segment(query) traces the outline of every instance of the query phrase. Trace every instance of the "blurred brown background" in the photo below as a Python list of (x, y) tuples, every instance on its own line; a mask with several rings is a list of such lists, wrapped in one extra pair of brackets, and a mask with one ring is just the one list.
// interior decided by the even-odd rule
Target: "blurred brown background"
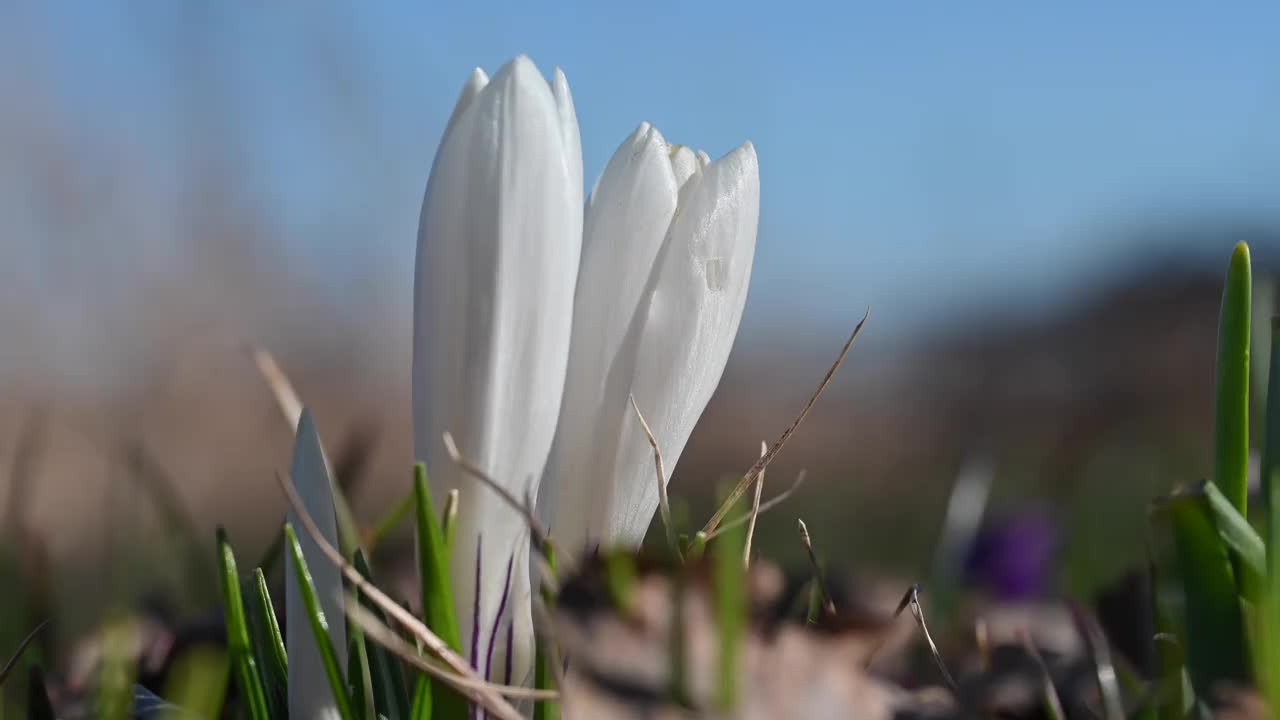
[[(252, 558), (284, 510), (272, 476), (288, 460), (291, 437), (250, 357), (250, 346), (272, 350), (313, 411), (328, 446), (350, 461), (354, 506), (364, 520), (376, 518), (408, 486), (411, 256), (421, 195), (438, 135), (466, 72), (529, 51), (544, 70), (563, 64), (575, 91), (589, 179), (635, 123), (650, 119), (679, 142), (704, 143), (714, 156), (748, 137), (760, 148), (764, 186), (757, 268), (742, 333), (721, 386), (679, 464), (671, 489), (694, 519), (707, 513), (717, 479), (744, 470), (795, 415), (867, 305), (872, 319), (834, 384), (768, 474), (767, 497), (807, 468), (808, 484), (760, 524), (760, 548), (788, 563), (801, 560), (793, 519), (803, 515), (831, 563), (916, 578), (927, 574), (952, 481), (969, 461), (984, 460), (995, 470), (989, 513), (1041, 507), (1062, 523), (1067, 540), (1056, 580), (1080, 592), (1108, 579), (1145, 553), (1140, 514), (1153, 494), (1207, 472), (1214, 335), (1221, 272), (1234, 242), (1249, 240), (1263, 280), (1280, 247), (1279, 90), (1268, 73), (1274, 9), (1232, 9), (1207, 17), (1182, 8), (1062, 9), (1043, 19), (1018, 8), (943, 10), (934, 18), (889, 9), (813, 24), (844, 9), (671, 9), (661, 22), (597, 8), (568, 24), (526, 8), (490, 13), (390, 3), (362, 10), (323, 3), (304, 9), (254, 3), (55, 7), (19, 1), (0, 9), (0, 514), (21, 557), (39, 537), (55, 569), (53, 595), (67, 607), (98, 610), (147, 586), (183, 586), (181, 528), (208, 543), (220, 522)], [(644, 44), (682, 26), (705, 28), (700, 43)]]

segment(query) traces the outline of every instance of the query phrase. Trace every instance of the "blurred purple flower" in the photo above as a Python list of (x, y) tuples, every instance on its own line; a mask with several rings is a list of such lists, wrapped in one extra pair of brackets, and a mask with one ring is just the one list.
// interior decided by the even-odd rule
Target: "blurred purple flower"
[(1060, 543), (1057, 525), (1049, 513), (1037, 510), (1024, 510), (993, 522), (980, 533), (967, 563), (967, 577), (993, 594), (995, 600), (1004, 602), (1029, 600), (1040, 596), (1048, 589), (1054, 562)]

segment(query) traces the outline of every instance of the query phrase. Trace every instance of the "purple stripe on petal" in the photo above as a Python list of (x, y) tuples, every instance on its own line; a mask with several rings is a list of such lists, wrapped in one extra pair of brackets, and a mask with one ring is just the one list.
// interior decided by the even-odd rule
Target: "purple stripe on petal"
[[(473, 669), (479, 671), (479, 639), (480, 617), (481, 587), (481, 562), (482, 534), (477, 539), (477, 544), (475, 564), (475, 579), (473, 613), (473, 622), (471, 642), (471, 662)], [(472, 704), (468, 713), (471, 720), (478, 720), (477, 706)]]
[(508, 563), (503, 591), (495, 618), (490, 633), (488, 647), (486, 655), (486, 664), (484, 676), (484, 680), (492, 680), (492, 662), (497, 637), (500, 631), (502, 619), (505, 612), (510, 590), (514, 556), (510, 556)]
[(477, 538), (477, 544), (475, 564), (475, 578), (473, 610), (473, 624), (471, 642), (471, 662), (474, 670), (479, 670), (478, 660), (481, 592), (481, 575), (482, 565), (481, 560), (482, 536)]
[(512, 685), (513, 664), (514, 636), (514, 619), (507, 625), (507, 654), (505, 666), (504, 680), (504, 684), (508, 685)]

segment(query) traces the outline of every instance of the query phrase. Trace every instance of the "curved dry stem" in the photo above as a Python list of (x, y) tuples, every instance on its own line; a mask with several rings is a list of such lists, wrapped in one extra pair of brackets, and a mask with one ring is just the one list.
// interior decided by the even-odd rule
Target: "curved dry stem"
[(489, 475), (484, 470), (461, 454), (451, 433), (446, 431), (442, 436), (446, 451), (452, 461), (462, 470), (499, 495), (506, 503), (520, 514), (529, 528), (536, 546), (550, 545), (555, 548), (558, 557), (568, 564), (573, 565), (572, 558), (568, 556), (565, 550), (554, 543), (547, 528), (539, 521), (532, 507), (532, 503), (521, 503), (512, 492)]
[[(558, 640), (550, 643), (548, 650), (551, 669), (557, 688), (566, 688), (566, 672), (567, 664), (564, 660)], [(550, 635), (554, 625), (550, 610), (547, 605), (541, 598), (533, 602), (533, 613), (535, 620), (548, 630), (547, 634)]]
[[(743, 552), (743, 561), (744, 567), (749, 567), (750, 563), (751, 551), (753, 538), (761, 505), (761, 499), (765, 477), (763, 468), (757, 477), (751, 510), (749, 514), (749, 522), (745, 538)], [(761, 441), (761, 457), (767, 454), (768, 448), (767, 442)]]
[[(268, 385), (286, 422), (292, 435), (296, 435), (304, 406), (290, 380), (271, 352), (263, 348), (250, 345), (249, 350), (260, 374)], [(332, 485), (332, 494), (341, 542), (351, 548), (360, 546), (363, 537), (350, 506), (345, 491), (334, 478), (326, 453), (326, 472)]]
[(1095, 675), (1102, 702), (1104, 720), (1122, 720), (1125, 716), (1117, 674), (1104, 633), (1093, 617), (1077, 604), (1071, 603), (1071, 609), (1073, 617), (1078, 629), (1085, 641), (1087, 649), (1094, 663)]
[(801, 540), (804, 546), (813, 571), (813, 581), (817, 584), (822, 597), (824, 611), (829, 615), (834, 615), (836, 611), (832, 597), (828, 590), (826, 580), (819, 561), (813, 548), (811, 538), (806, 525), (802, 519), (797, 519), (797, 524)]
[(271, 390), (281, 411), (291, 428), (296, 430), (303, 408), (301, 401), (285, 373), (271, 353), (263, 348), (251, 347), (250, 349), (255, 365)]
[(845, 359), (869, 316), (870, 307), (858, 323), (820, 383), (789, 427), (785, 429), (771, 448), (740, 480), (701, 531), (710, 535), (724, 519), (724, 517), (756, 478), (780, 451), (809, 413), (819, 397), (829, 385), (838, 369)]
[[(807, 471), (802, 469), (797, 475), (791, 486), (777, 495), (761, 504), (757, 515), (762, 515), (774, 509), (785, 501), (803, 484), (807, 477)], [(751, 514), (745, 514), (724, 522), (713, 532), (705, 536), (705, 540), (709, 541), (734, 528), (751, 520)]]
[(418, 654), (417, 649), (401, 638), (389, 627), (378, 619), (375, 614), (360, 605), (354, 597), (347, 596), (347, 611), (352, 620), (365, 634), (412, 666), (433, 677), (449, 683), (455, 687), (490, 691), (509, 698), (544, 701), (559, 699), (559, 692), (506, 685), (461, 676), (438, 664), (430, 661)]
[[(436, 656), (460, 677), (475, 683), (485, 683), (465, 660), (419, 620), (361, 575), (323, 535), (302, 503), (291, 481), (277, 472), (277, 481), (305, 529), (328, 560), (338, 567), (345, 577), (383, 611), (415, 636), (429, 652)], [(499, 694), (485, 687), (452, 685), (468, 699), (504, 720), (524, 720), (518, 711)], [(440, 678), (445, 682), (451, 682), (451, 678)]]
[(1053, 720), (1064, 720), (1067, 716), (1065, 712), (1059, 695), (1055, 686), (1048, 666), (1043, 656), (1034, 643), (1026, 628), (1019, 628), (1017, 634), (1024, 647), (1037, 665), (1042, 679), (1042, 692), (1047, 710)]
[(640, 410), (633, 393), (629, 399), (632, 408), (647, 438), (649, 444), (653, 451), (661, 519), (664, 526), (669, 548), (678, 553), (678, 546), (670, 508), (669, 499), (666, 488), (664, 464), (660, 450), (655, 437)]
[(1, 670), (0, 668), (0, 686), (3, 686), (4, 682), (9, 674), (15, 666), (26, 650), (44, 628), (49, 624), (50, 620), (44, 620), (31, 631), (22, 641)]
[(915, 584), (909, 588), (898, 608), (897, 613), (901, 612), (903, 608), (909, 605), (913, 616), (920, 628), (930, 650), (933, 659), (942, 676), (952, 691), (957, 691), (959, 686), (948, 669), (936, 644), (927, 626), (919, 599), (919, 585)]

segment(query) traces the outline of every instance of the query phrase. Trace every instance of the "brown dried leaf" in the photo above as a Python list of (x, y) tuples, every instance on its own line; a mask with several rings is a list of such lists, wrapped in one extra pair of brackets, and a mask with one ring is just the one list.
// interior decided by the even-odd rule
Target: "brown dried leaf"
[[(714, 711), (719, 646), (708, 574), (703, 564), (686, 568), (680, 613), (682, 617), (684, 658), (684, 703), (671, 700), (672, 628), (676, 584), (668, 568), (649, 559), (636, 559), (636, 578), (624, 612), (614, 607), (600, 558), (588, 558), (580, 574), (565, 582), (554, 618), (555, 637), (568, 658), (569, 671), (562, 693), (565, 719), (623, 720), (633, 718), (742, 718), (752, 720), (780, 718), (858, 718), (873, 720), (907, 717), (940, 717), (947, 704), (915, 697), (863, 670), (871, 650), (883, 644), (886, 634), (897, 631), (889, 606), (883, 623), (862, 618), (855, 623), (837, 614), (832, 623), (818, 627), (778, 620), (774, 605), (787, 602), (786, 582), (776, 567), (764, 562), (753, 562), (748, 576), (753, 621), (742, 646), (742, 678), (738, 685), (742, 694), (731, 716)], [(901, 624), (910, 629), (909, 618)]]

